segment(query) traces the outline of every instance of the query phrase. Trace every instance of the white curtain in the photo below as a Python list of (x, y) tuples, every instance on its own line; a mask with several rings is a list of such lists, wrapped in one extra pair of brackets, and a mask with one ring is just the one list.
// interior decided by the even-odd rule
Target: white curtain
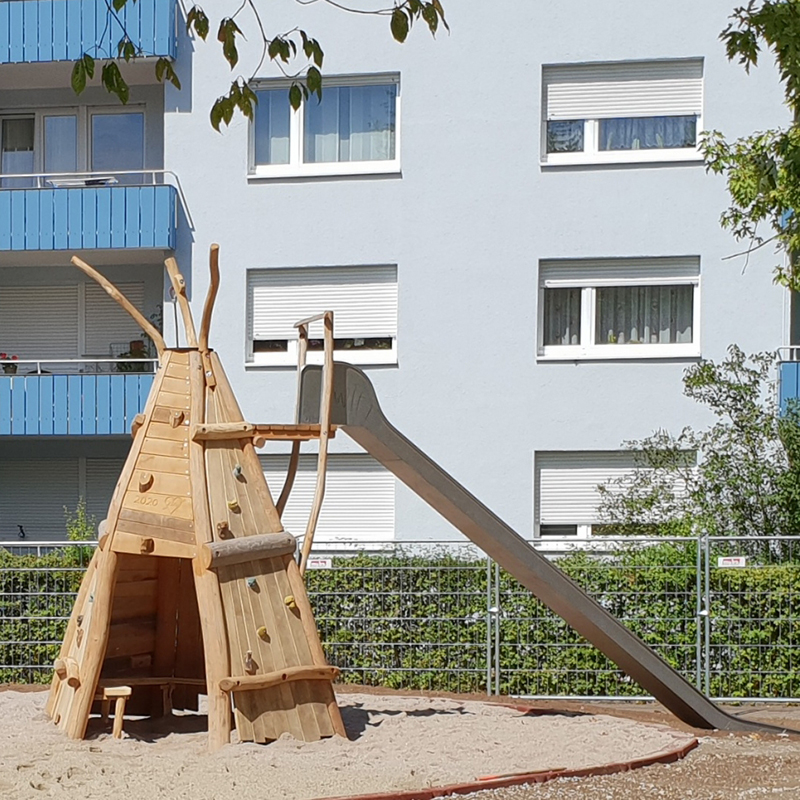
[(396, 84), (324, 88), (321, 103), (313, 96), (305, 103), (304, 159), (305, 163), (392, 160), (395, 156), (395, 126)]
[(290, 108), (287, 88), (257, 91), (258, 101), (255, 112), (254, 142), (255, 148), (254, 159), (256, 165), (288, 164), (290, 152)]
[(596, 290), (596, 320), (595, 343), (599, 345), (606, 344), (668, 344), (691, 343), (693, 339), (693, 287), (689, 285), (647, 286), (601, 287)]
[[(22, 174), (34, 172), (34, 118), (13, 118), (3, 120), (0, 130), (0, 137), (2, 148), (0, 155), (0, 172), (6, 174)], [(2, 188), (21, 188), (33, 186), (33, 179), (25, 178), (11, 179), (7, 178), (2, 180)]]
[(545, 290), (544, 305), (544, 345), (580, 345), (580, 323), (581, 289), (577, 288), (554, 288)]
[(44, 171), (50, 173), (68, 173), (77, 171), (77, 119), (75, 115), (60, 115), (58, 116), (45, 116), (44, 121), (45, 142), (44, 147)]
[(690, 116), (604, 119), (600, 121), (600, 142), (599, 147), (601, 151), (689, 148), (696, 145), (697, 116)]

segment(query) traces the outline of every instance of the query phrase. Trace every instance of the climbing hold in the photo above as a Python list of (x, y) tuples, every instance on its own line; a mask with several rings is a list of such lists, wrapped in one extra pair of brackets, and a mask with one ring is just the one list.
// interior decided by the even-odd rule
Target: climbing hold
[(244, 661), (244, 665), (245, 671), (249, 674), (255, 674), (257, 669), (257, 665), (252, 656), (252, 651), (248, 650), (245, 655)]
[(267, 641), (269, 638), (266, 627), (261, 625), (257, 630), (257, 634), (262, 640)]
[(227, 521), (221, 521), (216, 523), (216, 527), (218, 538), (223, 539), (228, 539), (232, 538), (232, 533), (229, 528)]
[(171, 427), (176, 428), (181, 425), (184, 420), (185, 416), (183, 411), (178, 410), (174, 410), (170, 417), (170, 423)]
[(243, 469), (241, 464), (236, 464), (232, 470), (233, 476), (237, 479), (241, 478), (243, 473)]
[(145, 492), (152, 486), (154, 478), (153, 474), (149, 472), (141, 472), (139, 478), (139, 492)]
[(84, 634), (84, 629), (80, 628), (76, 631), (76, 643), (79, 648), (81, 645)]
[(82, 624), (84, 617), (85, 616), (81, 614), (77, 616), (77, 625), (80, 627)]
[(246, 579), (247, 585), (250, 589), (256, 589), (257, 587), (257, 582), (255, 577), (249, 577)]
[(227, 504), (228, 508), (232, 511), (239, 512), (240, 508), (238, 500), (234, 499), (228, 499)]
[(284, 598), (284, 602), (287, 607), (292, 608), (296, 608), (296, 603), (295, 599), (293, 595), (289, 595)]

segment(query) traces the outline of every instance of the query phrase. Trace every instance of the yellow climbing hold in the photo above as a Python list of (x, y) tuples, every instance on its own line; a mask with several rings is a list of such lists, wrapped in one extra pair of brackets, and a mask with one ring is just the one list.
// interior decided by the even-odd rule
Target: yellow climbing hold
[(295, 599), (293, 595), (289, 595), (284, 598), (284, 603), (290, 608), (296, 608), (296, 603)]

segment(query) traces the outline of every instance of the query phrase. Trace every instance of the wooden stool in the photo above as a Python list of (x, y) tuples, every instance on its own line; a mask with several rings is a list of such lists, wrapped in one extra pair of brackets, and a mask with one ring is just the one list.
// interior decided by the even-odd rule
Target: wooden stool
[(132, 690), (130, 686), (103, 687), (102, 706), (101, 715), (103, 722), (107, 722), (109, 714), (111, 699), (115, 699), (114, 719), (112, 732), (113, 738), (121, 739), (122, 735), (125, 707), (128, 699), (132, 695)]

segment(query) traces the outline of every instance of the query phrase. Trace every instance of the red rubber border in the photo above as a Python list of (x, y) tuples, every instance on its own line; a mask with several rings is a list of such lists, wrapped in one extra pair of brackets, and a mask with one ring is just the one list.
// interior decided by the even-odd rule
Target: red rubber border
[[(319, 800), (429, 800), (450, 795), (462, 795), (480, 791), (534, 783), (542, 783), (557, 778), (578, 778), (614, 774), (659, 763), (668, 764), (683, 758), (700, 744), (696, 738), (692, 738), (689, 742), (675, 749), (662, 750), (650, 755), (622, 762), (614, 762), (598, 766), (567, 770), (545, 770), (528, 773), (521, 773), (489, 780), (481, 780), (454, 784), (438, 787), (429, 787), (416, 790), (409, 790), (382, 792), (326, 798)], [(507, 705), (507, 707), (523, 712), (535, 712), (536, 708)]]

